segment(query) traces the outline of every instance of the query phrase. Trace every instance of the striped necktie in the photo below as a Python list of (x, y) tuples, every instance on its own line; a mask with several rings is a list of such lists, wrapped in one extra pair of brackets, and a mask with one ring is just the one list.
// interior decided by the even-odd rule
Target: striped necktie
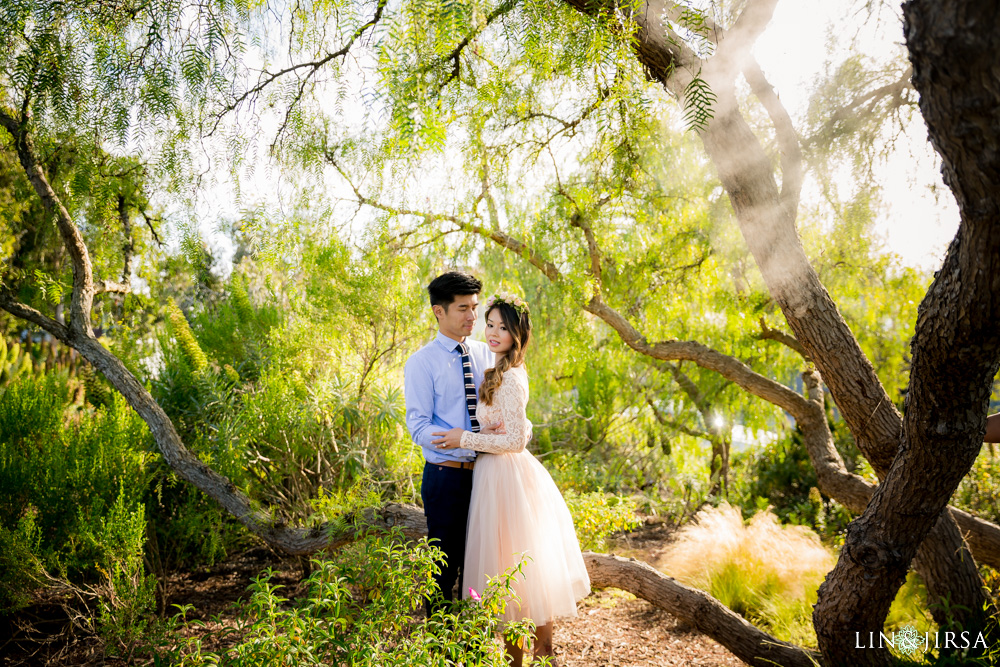
[(480, 432), (480, 426), (476, 417), (477, 398), (468, 349), (466, 345), (460, 342), (456, 348), (461, 350), (467, 408), (471, 422), (471, 432)]

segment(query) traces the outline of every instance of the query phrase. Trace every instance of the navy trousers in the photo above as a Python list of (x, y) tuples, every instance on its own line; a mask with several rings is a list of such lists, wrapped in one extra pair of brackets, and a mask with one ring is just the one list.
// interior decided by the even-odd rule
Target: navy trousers
[[(447, 467), (425, 462), (422, 480), (421, 496), (423, 501), (428, 528), (428, 538), (443, 550), (446, 558), (439, 575), (434, 576), (445, 600), (453, 600), (452, 590), (457, 578), (461, 586), (460, 571), (464, 561), (466, 544), (466, 533), (473, 478), (473, 470)], [(428, 603), (428, 615), (433, 611)]]

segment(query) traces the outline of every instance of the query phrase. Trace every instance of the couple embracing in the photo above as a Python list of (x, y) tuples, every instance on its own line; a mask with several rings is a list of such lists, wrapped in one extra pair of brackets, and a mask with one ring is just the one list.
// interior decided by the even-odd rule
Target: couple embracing
[[(567, 506), (546, 469), (525, 449), (531, 435), (531, 423), (527, 420), (528, 378), (524, 362), (531, 331), (528, 306), (519, 298), (499, 293), (486, 300), (486, 343), (468, 339), (476, 322), (482, 285), (474, 276), (451, 271), (434, 279), (427, 287), (439, 331), (435, 339), (408, 358), (405, 368), (406, 422), (414, 442), (422, 447), (425, 458), (421, 493), (430, 536), (445, 553), (445, 562), (435, 578), (444, 599), (449, 601), (457, 578), (464, 598), (484, 588), (488, 577), (495, 577), (524, 559), (523, 574), (512, 586), (520, 601), (509, 603), (503, 620), (531, 619), (535, 624), (535, 657), (552, 656), (552, 619), (576, 615), (576, 603), (590, 592), (590, 584)], [(521, 647), (506, 645), (515, 667), (522, 665)]]

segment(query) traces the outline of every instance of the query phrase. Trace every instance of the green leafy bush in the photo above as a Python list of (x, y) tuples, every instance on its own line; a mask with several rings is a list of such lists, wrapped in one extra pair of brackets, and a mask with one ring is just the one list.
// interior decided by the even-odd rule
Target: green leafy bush
[(37, 554), (45, 567), (63, 576), (93, 578), (97, 576), (96, 563), (101, 562), (100, 547), (86, 536), (98, 534), (103, 521), (123, 492), (127, 506), (134, 507), (140, 502), (148, 486), (151, 437), (145, 424), (119, 395), (109, 405), (93, 411), (66, 411), (69, 406), (67, 379), (58, 373), (48, 373), (41, 377), (26, 376), (11, 384), (0, 396), (0, 423), (5, 428), (10, 424), (13, 435), (0, 441), (0, 486), (6, 490), (0, 497), (0, 524), (11, 530), (22, 518), (26, 507), (33, 507), (40, 539)]
[(543, 460), (557, 486), (564, 492), (589, 493), (604, 489), (618, 490), (620, 480), (615, 480), (609, 473), (607, 463), (588, 455), (571, 451), (563, 451), (552, 454)]
[[(852, 518), (847, 509), (818, 492), (818, 479), (799, 432), (794, 431), (786, 437), (765, 446), (734, 457), (730, 500), (743, 508), (745, 516), (770, 508), (783, 523), (807, 526), (825, 538), (836, 543)], [(848, 464), (856, 460), (853, 442), (838, 442), (838, 447)]]
[[(326, 560), (315, 560), (313, 572), (304, 583), (306, 594), (295, 602), (281, 596), (281, 586), (271, 584), (272, 572), (266, 571), (251, 584), (249, 601), (241, 605), (235, 629), (223, 631), (239, 639), (220, 653), (203, 649), (212, 632), (183, 639), (175, 632), (173, 645), (160, 646), (155, 664), (293, 666), (314, 664), (363, 666), (404, 665), (459, 665), (483, 667), (505, 667), (507, 663), (502, 646), (494, 637), (499, 632), (516, 641), (525, 641), (533, 628), (528, 620), (502, 626), (498, 618), (512, 598), (510, 584), (519, 571), (518, 566), (490, 583), (478, 601), (470, 599), (443, 606), (426, 622), (422, 617), (423, 600), (435, 590), (432, 577), (443, 554), (425, 541), (407, 544), (399, 534), (369, 535)], [(184, 621), (188, 608), (182, 608), (177, 628), (188, 633), (198, 624)]]
[(98, 566), (103, 578), (100, 587), (98, 629), (109, 653), (130, 656), (143, 640), (143, 635), (155, 610), (156, 603), (155, 596), (156, 581), (154, 576), (146, 574), (143, 561), (146, 526), (144, 507), (141, 503), (128, 506), (123, 484), (117, 500), (108, 513), (100, 522), (100, 528), (92, 537), (102, 552), (102, 561)]
[(30, 506), (12, 531), (0, 524), (0, 615), (14, 612), (28, 605), (31, 598), (31, 594), (40, 584), (41, 567), (37, 555), (39, 544), (39, 534), (34, 521), (36, 511)]
[[(3, 544), (3, 584), (0, 588), (0, 607), (8, 613), (28, 603), (42, 569), (73, 584), (98, 592), (107, 608), (102, 627), (119, 626), (126, 629), (151, 607), (152, 584), (141, 567), (144, 556), (164, 568), (180, 561), (207, 563), (224, 554), (234, 535), (244, 534), (223, 517), (221, 509), (188, 484), (179, 484), (157, 453), (146, 424), (116, 391), (109, 394), (99, 407), (70, 402), (81, 383), (58, 370), (20, 377), (0, 391), (0, 489), (0, 540)], [(147, 519), (153, 543), (146, 546)]]
[(582, 550), (606, 551), (606, 538), (614, 533), (632, 530), (641, 523), (635, 513), (635, 504), (632, 499), (598, 491), (580, 494), (569, 490), (564, 497), (571, 513)]
[[(317, 243), (309, 239), (288, 252), (302, 253), (301, 262), (311, 270), (288, 281), (271, 280), (281, 272), (246, 259), (234, 271), (224, 289), (212, 302), (194, 302), (185, 314), (173, 306), (166, 331), (161, 340), (163, 367), (152, 382), (153, 395), (172, 419), (189, 448), (282, 521), (309, 522), (316, 499), (346, 491), (367, 473), (384, 481), (387, 493), (416, 496), (420, 469), (405, 431), (402, 394), (394, 378), (387, 378), (392, 363), (400, 359), (416, 320), (405, 317), (411, 303), (387, 288), (387, 281), (409, 286), (404, 274), (407, 264), (375, 242), (360, 261), (336, 240)], [(178, 528), (188, 524), (183, 517), (176, 517)], [(165, 486), (164, 493), (183, 493)]]

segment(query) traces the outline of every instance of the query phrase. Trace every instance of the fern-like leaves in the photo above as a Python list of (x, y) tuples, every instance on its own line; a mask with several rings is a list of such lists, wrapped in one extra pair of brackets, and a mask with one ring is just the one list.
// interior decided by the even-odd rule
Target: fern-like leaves
[(684, 119), (688, 130), (702, 132), (706, 130), (709, 122), (714, 116), (713, 104), (718, 100), (707, 82), (698, 75), (685, 87), (684, 98)]

